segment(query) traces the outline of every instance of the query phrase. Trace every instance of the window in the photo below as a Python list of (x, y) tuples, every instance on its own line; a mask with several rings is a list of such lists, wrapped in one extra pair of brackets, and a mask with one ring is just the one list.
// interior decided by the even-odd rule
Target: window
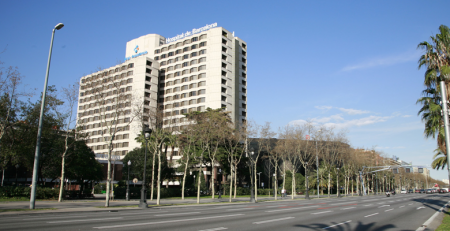
[(179, 69), (182, 67), (180, 66), (182, 65), (179, 64), (175, 65), (175, 66), (174, 70)]
[(246, 63), (246, 59), (244, 58), (242, 58), (242, 62), (245, 63)]
[(150, 82), (151, 81), (151, 77), (146, 76), (146, 81)]
[(174, 56), (174, 52), (169, 52), (168, 55), (168, 57)]
[(198, 37), (193, 37), (191, 40), (191, 42), (193, 42), (198, 41)]
[(183, 45), (182, 42), (178, 42), (175, 47), (179, 47)]
[(190, 73), (196, 72), (198, 70), (196, 69), (198, 68), (194, 67), (190, 69)]
[(200, 58), (198, 61), (199, 63), (204, 62), (206, 61), (206, 57), (202, 57), (204, 58)]
[(160, 50), (158, 48), (156, 51), (155, 49), (155, 54), (159, 54), (160, 52)]
[(246, 104), (244, 103), (242, 103), (242, 108), (246, 109)]
[(207, 35), (205, 34), (203, 35), (201, 35), (199, 39), (202, 40), (202, 39), (206, 39), (207, 37)]
[(222, 80), (222, 84), (226, 85), (227, 84), (227, 80), (223, 79)]
[(244, 51), (242, 51), (242, 55), (245, 56), (246, 56), (246, 52)]
[(198, 83), (198, 87), (202, 86), (206, 86), (206, 81), (202, 81)]
[(242, 100), (246, 101), (246, 96), (242, 95)]
[(181, 90), (187, 90), (188, 89), (188, 85), (183, 85), (181, 88)]
[(148, 66), (152, 66), (152, 62), (147, 60), (146, 65)]
[(180, 87), (175, 87), (173, 90), (174, 94), (176, 92), (178, 92), (180, 91)]
[(132, 77), (131, 79), (130, 77), (127, 81), (127, 83), (132, 83), (133, 81)]
[(198, 91), (198, 95), (204, 94), (207, 92), (205, 91), (207, 90), (203, 89)]
[(204, 73), (198, 75), (198, 79), (205, 78), (206, 78), (206, 74)]
[(182, 73), (182, 75), (188, 74), (190, 72), (187, 70), (183, 70)]
[(227, 89), (223, 87), (222, 86), (221, 91), (222, 93), (226, 93)]
[(155, 58), (156, 62), (157, 61), (160, 59), (157, 55)]
[(245, 78), (246, 78), (246, 73), (242, 73), (242, 77)]
[(226, 45), (227, 44), (227, 40), (226, 39), (222, 39), (222, 44)]
[(205, 70), (206, 70), (206, 65), (203, 65), (198, 67), (198, 71)]
[(172, 93), (172, 89), (168, 89), (164, 92), (167, 94)]
[(132, 86), (128, 86), (126, 89), (126, 91), (131, 91), (132, 90)]
[(221, 100), (226, 102), (227, 98), (226, 96), (222, 96), (221, 99)]
[(168, 49), (169, 48), (165, 47), (161, 49), (161, 52), (167, 51)]
[(225, 53), (227, 52), (227, 48), (223, 47), (222, 48), (222, 52), (226, 52)]
[(145, 96), (146, 97), (150, 97), (150, 93), (147, 93), (146, 91)]
[(226, 37), (227, 36), (227, 32), (223, 31), (222, 30), (222, 35)]
[(167, 64), (170, 64), (174, 62), (173, 59), (169, 59), (167, 62)]
[(174, 81), (174, 86), (176, 84), (180, 84), (182, 82), (180, 81), (182, 80), (178, 79)]
[(246, 85), (246, 81), (244, 80), (242, 80), (242, 85)]
[(170, 45), (168, 48), (169, 50), (174, 48), (174, 45)]
[(202, 97), (197, 99), (197, 103), (201, 103), (205, 102), (205, 97)]
[(196, 104), (196, 100), (194, 99), (190, 100), (189, 101), (189, 105)]
[(245, 93), (246, 93), (246, 89), (244, 88), (242, 88), (242, 92)]
[(162, 66), (166, 65), (166, 61), (162, 61), (164, 62), (161, 62), (161, 66)]
[(199, 47), (201, 47), (206, 46), (207, 42), (201, 42), (199, 45)]
[(190, 58), (189, 57), (189, 55), (187, 54), (182, 56), (183, 60), (186, 59)]
[(191, 50), (198, 48), (196, 44), (195, 44), (191, 46)]
[(183, 45), (189, 44), (190, 42), (190, 40), (185, 40), (183, 43)]
[(182, 78), (181, 82), (184, 83), (184, 82), (188, 82), (189, 80), (189, 78), (187, 77), (183, 78)]
[(227, 76), (227, 72), (226, 71), (222, 71), (222, 76), (226, 77)]
[(197, 92), (195, 91), (191, 91), (193, 92), (189, 92), (189, 97), (196, 96), (197, 94)]
[(246, 66), (244, 65), (242, 65), (242, 68), (245, 72), (246, 70)]
[[(189, 62), (184, 62), (182, 65), (182, 67), (186, 67), (189, 66)], [(192, 62), (191, 63), (192, 65)]]
[[(130, 63), (129, 65), (128, 63), (128, 68), (133, 68), (134, 67), (134, 63)], [(111, 74), (113, 73), (111, 72), (110, 72)]]
[(183, 52), (181, 51), (183, 50), (179, 49), (175, 51), (175, 54), (181, 54)]
[(222, 60), (226, 60), (225, 61), (227, 60), (227, 56), (226, 55), (222, 55)]
[(222, 64), (222, 68), (227, 68), (227, 64), (223, 63)]
[(129, 76), (133, 75), (133, 71), (129, 71), (128, 73), (127, 71), (127, 76)]
[(178, 72), (174, 73), (174, 75), (175, 77), (180, 76), (181, 73), (179, 72)]
[(183, 47), (183, 52), (186, 52), (190, 50), (190, 48), (189, 47), (185, 47), (184, 49)]
[(148, 68), (147, 67), (146, 72), (147, 74), (151, 74), (152, 70)]
[(197, 52), (192, 52), (190, 56), (190, 57), (194, 57), (197, 56)]
[(207, 54), (206, 53), (206, 49), (202, 49), (204, 50), (200, 50), (199, 55)]
[(244, 43), (242, 43), (242, 48), (246, 49), (246, 44)]

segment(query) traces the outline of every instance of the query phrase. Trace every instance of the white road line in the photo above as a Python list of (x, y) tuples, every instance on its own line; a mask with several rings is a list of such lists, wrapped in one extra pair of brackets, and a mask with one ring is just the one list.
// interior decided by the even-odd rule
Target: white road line
[(227, 211), (234, 211), (238, 210), (251, 209), (255, 209), (253, 208), (242, 208), (238, 209), (227, 209)]
[(46, 222), (49, 223), (66, 223), (73, 222), (88, 221), (103, 220), (118, 219), (123, 219), (123, 217), (116, 217), (112, 218), (108, 218), (92, 219), (78, 220), (58, 221)]
[(154, 216), (165, 216), (180, 215), (193, 214), (197, 214), (201, 212), (189, 212), (187, 213), (178, 213), (164, 214), (159, 214)]
[(391, 211), (395, 209), (388, 209), (390, 210), (385, 210), (385, 212)]
[(379, 202), (381, 203), (376, 203), (379, 204), (384, 204), (386, 202)]
[(391, 205), (384, 205), (379, 207), (377, 208), (380, 208), (389, 206)]
[(368, 205), (363, 205), (366, 206), (370, 206), (374, 204), (366, 204)]
[(136, 215), (147, 214), (152, 214), (159, 213), (157, 214), (164, 213), (168, 212), (169, 211), (161, 211), (157, 212), (150, 212), (134, 213), (124, 213), (126, 212), (120, 213), (122, 216), (127, 215), (134, 215), (138, 214)]
[(324, 212), (310, 213), (316, 215), (317, 214), (328, 213), (333, 211), (322, 211)]
[(347, 221), (340, 223), (330, 226), (324, 228), (322, 229), (326, 229), (340, 225), (351, 222), (351, 220)]
[(99, 229), (117, 228), (124, 227), (140, 226), (156, 224), (170, 223), (181, 222), (197, 220), (201, 220), (219, 218), (230, 217), (237, 216), (241, 216), (245, 214), (234, 214), (232, 215), (215, 216), (211, 217), (203, 217), (187, 219), (176, 220), (160, 221), (156, 222), (138, 223), (128, 224), (120, 225), (108, 226), (94, 227), (92, 228)]
[(367, 215), (364, 217), (370, 217), (371, 216), (378, 215), (380, 213), (375, 213), (373, 214)]
[(314, 206), (302, 207), (294, 208), (290, 208), (277, 210), (273, 210), (265, 211), (266, 212), (277, 212), (291, 210), (303, 209), (308, 208), (318, 207), (318, 205)]
[(417, 210), (426, 208), (424, 207), (418, 207)]
[(221, 227), (217, 227), (219, 228), (215, 228), (203, 230), (198, 230), (201, 231), (210, 231), (225, 230), (229, 228)]
[(349, 207), (341, 209), (342, 210), (344, 210), (356, 208), (357, 207)]
[(406, 206), (401, 206), (398, 208), (402, 208)]
[(356, 202), (354, 201), (350, 201), (342, 203), (337, 203), (331, 204), (329, 205), (334, 205), (347, 204), (351, 202)]
[(48, 219), (52, 219), (52, 220), (60, 218), (70, 218), (83, 217), (87, 217), (85, 216), (74, 216), (58, 217), (54, 216), (56, 217), (51, 216), (53, 217), (38, 218), (34, 218), (22, 219), (25, 220), (35, 220)]
[(292, 219), (295, 217), (284, 217), (286, 218), (282, 218), (270, 220), (255, 222), (252, 223), (254, 224), (261, 224), (266, 223), (279, 221), (284, 220)]
[(407, 204), (409, 205), (413, 205), (415, 203), (409, 203), (411, 204)]

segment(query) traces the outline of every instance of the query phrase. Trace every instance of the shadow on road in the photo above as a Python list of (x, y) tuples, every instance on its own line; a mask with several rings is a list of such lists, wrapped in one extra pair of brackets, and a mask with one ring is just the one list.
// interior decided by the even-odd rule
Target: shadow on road
[(358, 222), (358, 223), (355, 228), (355, 223), (349, 223), (338, 225), (333, 227), (329, 227), (337, 224), (339, 223), (329, 224), (323, 224), (301, 225), (297, 225), (294, 227), (298, 227), (303, 228), (309, 230), (323, 230), (325, 229), (323, 228), (328, 228), (324, 230), (332, 231), (383, 231), (391, 229), (396, 227), (395, 225), (389, 224), (381, 226), (377, 226), (375, 222), (364, 224), (362, 222)]

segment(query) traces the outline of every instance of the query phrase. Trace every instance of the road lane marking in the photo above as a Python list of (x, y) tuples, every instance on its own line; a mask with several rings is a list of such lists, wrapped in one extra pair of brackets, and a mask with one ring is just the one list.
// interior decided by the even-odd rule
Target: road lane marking
[(152, 214), (159, 213), (157, 214), (161, 213), (165, 213), (169, 211), (160, 211), (158, 212), (150, 212), (136, 213), (120, 213), (122, 216), (127, 215), (134, 215), (139, 214), (137, 215), (146, 214)]
[(203, 230), (198, 230), (201, 231), (210, 231), (225, 230), (229, 228), (221, 227), (217, 227), (219, 228), (215, 228)]
[(363, 205), (366, 206), (370, 206), (374, 204), (369, 204), (367, 205)]
[(254, 224), (261, 224), (266, 223), (279, 221), (284, 220), (292, 219), (295, 217), (284, 217), (286, 218), (282, 218), (270, 220), (255, 222), (252, 223)]
[(389, 206), (391, 205), (384, 205), (379, 207), (377, 208), (380, 208)]
[(277, 212), (291, 210), (303, 209), (308, 208), (318, 207), (318, 205), (314, 205), (316, 206), (301, 207), (295, 208), (291, 208), (278, 210), (274, 210), (264, 211), (267, 212)]
[(401, 206), (398, 208), (402, 208), (406, 206)]
[(370, 217), (371, 216), (378, 215), (380, 213), (375, 213), (373, 214), (367, 215), (364, 217)]
[(179, 215), (194, 214), (201, 213), (199, 212), (189, 212), (187, 213), (178, 213), (164, 214), (159, 214), (154, 216), (166, 216)]
[(114, 218), (107, 218), (93, 219), (77, 220), (62, 221), (58, 221), (46, 222), (49, 223), (64, 223), (73, 222), (88, 221), (103, 220), (118, 219), (123, 219), (123, 217), (116, 217)]
[(98, 229), (102, 229), (117, 228), (126, 227), (139, 226), (157, 224), (170, 223), (181, 222), (199, 220), (211, 219), (218, 218), (230, 217), (237, 216), (241, 216), (245, 214), (233, 214), (231, 215), (216, 216), (210, 217), (203, 217), (187, 219), (176, 220), (160, 221), (156, 222), (138, 223), (128, 224), (120, 225), (106, 226), (94, 227), (92, 228)]
[(318, 214), (319, 214), (331, 212), (333, 211), (322, 211), (324, 212), (310, 213), (315, 215)]
[(338, 203), (330, 204), (331, 205), (335, 205), (346, 204), (352, 202), (356, 202), (354, 201), (350, 201), (342, 203)]
[(326, 229), (340, 225), (351, 222), (351, 220), (347, 221), (340, 223), (330, 226), (324, 228), (322, 229)]
[(385, 210), (385, 212), (391, 211), (395, 209), (388, 209), (390, 210)]
[(39, 218), (34, 218), (22, 219), (25, 220), (37, 220), (46, 219), (50, 219), (54, 220), (56, 218), (56, 219), (59, 218), (68, 218), (83, 217), (87, 217), (85, 216), (73, 216), (59, 217), (55, 217), (57, 216), (53, 217), (54, 216), (50, 217), (47, 217), (43, 218), (45, 217)]
[(407, 204), (409, 205), (413, 205), (415, 203), (409, 203), (411, 204)]
[(424, 207), (418, 207), (417, 210), (426, 208)]
[(357, 207), (350, 207), (341, 209), (342, 210), (344, 210), (356, 208)]
[(234, 211), (238, 210), (251, 209), (255, 209), (253, 208), (242, 208), (238, 209), (227, 209), (227, 211)]

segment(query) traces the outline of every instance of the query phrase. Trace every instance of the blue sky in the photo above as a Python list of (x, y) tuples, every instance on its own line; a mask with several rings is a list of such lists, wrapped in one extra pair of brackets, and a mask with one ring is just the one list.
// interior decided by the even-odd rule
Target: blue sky
[[(370, 148), (374, 147), (390, 156), (394, 155), (414, 164), (430, 164), (436, 141), (423, 137), (423, 124), (417, 114), (419, 106), (414, 103), (422, 95), (424, 70), (417, 70), (417, 61), (421, 53), (416, 48), (418, 43), (424, 41), (437, 32), (440, 24), (450, 26), (448, 12), (450, 1), (433, 1), (427, 4), (422, 1), (191, 1), (1, 1), (0, 6), (0, 50), (6, 47), (6, 51), (0, 55), (0, 59), (7, 65), (17, 66), (25, 77), (28, 89), (35, 89), (36, 95), (42, 92), (52, 28), (58, 23), (63, 22), (66, 26), (56, 33), (54, 45), (49, 84), (61, 88), (79, 80), (81, 76), (91, 73), (98, 67), (107, 68), (124, 58), (126, 42), (146, 34), (155, 33), (169, 37), (216, 22), (228, 30), (233, 31), (248, 44), (248, 117), (259, 123), (270, 121), (275, 129), (286, 124), (309, 120), (347, 129), (349, 138), (353, 147)], [(432, 171), (432, 176), (439, 179), (447, 178), (447, 171)]]

